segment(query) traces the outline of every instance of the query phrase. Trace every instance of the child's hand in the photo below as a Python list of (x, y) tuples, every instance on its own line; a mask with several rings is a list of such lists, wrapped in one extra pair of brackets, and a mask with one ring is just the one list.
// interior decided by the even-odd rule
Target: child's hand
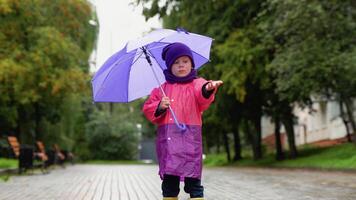
[(219, 80), (217, 81), (210, 81), (205, 87), (206, 91), (209, 91), (214, 90), (220, 87), (223, 83), (223, 81)]
[(159, 107), (159, 109), (167, 109), (169, 107), (170, 103), (170, 101), (169, 97), (162, 97)]

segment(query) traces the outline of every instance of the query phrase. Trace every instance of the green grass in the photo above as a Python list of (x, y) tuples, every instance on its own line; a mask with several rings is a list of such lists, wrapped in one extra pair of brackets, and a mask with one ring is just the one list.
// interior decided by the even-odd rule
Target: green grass
[(221, 166), (228, 165), (237, 166), (272, 167), (300, 168), (306, 168), (329, 169), (349, 169), (356, 170), (356, 145), (348, 143), (331, 147), (324, 148), (308, 147), (309, 146), (299, 148), (299, 154), (298, 158), (294, 159), (288, 159), (281, 161), (276, 161), (273, 154), (266, 155), (262, 160), (255, 161), (250, 157), (245, 157), (245, 159), (231, 163), (227, 163), (226, 155), (222, 154), (216, 155), (208, 155), (206, 160), (204, 160), (205, 166)]
[(0, 175), (0, 181), (6, 182), (7, 181), (11, 178), (10, 177), (9, 175)]
[(204, 160), (204, 166), (219, 166), (228, 165), (227, 158), (226, 159), (226, 154), (208, 154)]
[(12, 159), (0, 158), (0, 169), (3, 168), (17, 168), (18, 166), (18, 160), (14, 159)]
[[(12, 159), (0, 158), (0, 169), (1, 169), (17, 168), (18, 166), (18, 160), (14, 159)], [(9, 180), (10, 179), (10, 175), (6, 174), (2, 174), (1, 176), (0, 174), (0, 181), (4, 181), (5, 182)]]

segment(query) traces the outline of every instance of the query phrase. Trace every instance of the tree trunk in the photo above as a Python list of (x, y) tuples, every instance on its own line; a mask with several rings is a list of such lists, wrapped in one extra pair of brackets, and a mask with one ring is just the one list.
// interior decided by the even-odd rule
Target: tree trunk
[[(15, 126), (13, 135), (19, 140), (20, 143), (21, 141), (20, 135), (21, 131), (22, 128), (21, 127), (22, 124), (20, 116), (19, 116), (17, 120), (16, 127)], [(8, 134), (11, 135), (11, 134), (12, 133)]]
[(217, 150), (217, 154), (220, 154), (220, 149), (221, 143), (220, 139), (221, 141), (220, 133), (217, 138), (217, 147), (216, 152)]
[(40, 108), (38, 103), (36, 103), (34, 104), (35, 110), (35, 130), (33, 134), (32, 135), (34, 140), (36, 141), (40, 139), (41, 138), (40, 135), (41, 134), (40, 125), (41, 118), (40, 113)]
[(228, 138), (227, 133), (228, 132), (224, 131), (223, 135), (225, 150), (227, 154), (227, 158), (228, 162), (231, 162), (231, 156), (230, 151)]
[(242, 159), (241, 152), (241, 143), (239, 131), (239, 127), (237, 124), (237, 127), (234, 132), (233, 134), (234, 138), (234, 150), (235, 154), (234, 157), (234, 161), (240, 160)]
[(345, 126), (347, 134), (347, 141), (351, 143), (352, 141), (350, 132), (348, 124), (348, 121), (346, 117), (345, 118), (345, 113), (343, 107), (343, 102), (341, 101), (339, 101), (340, 113), (340, 115)]
[(253, 132), (251, 130), (250, 124), (248, 120), (246, 120), (244, 126), (245, 131), (247, 139), (251, 146), (252, 147), (253, 159), (256, 160), (260, 159), (262, 156), (261, 149), (261, 139), (259, 136), (258, 132), (258, 128), (255, 121), (254, 122), (253, 131), (254, 129), (255, 133), (254, 135)]
[(27, 109), (22, 105), (21, 105), (17, 107), (18, 117), (17, 122), (16, 133), (17, 131), (16, 135), (21, 144), (25, 144), (30, 142), (31, 140), (32, 142), (32, 137), (30, 134), (33, 132), (28, 132), (32, 130), (27, 130), (28, 118), (29, 118), (28, 116)]
[(346, 98), (345, 97), (345, 101), (344, 102), (346, 106), (347, 116), (348, 114), (349, 121), (351, 124), (353, 131), (352, 129), (352, 133), (354, 134), (354, 142), (356, 145), (356, 135), (355, 130), (356, 132), (356, 127), (355, 120), (353, 114), (353, 104), (351, 100)]
[(254, 143), (255, 145), (254, 150), (255, 148), (254, 155), (254, 159), (257, 160), (262, 158), (262, 138), (261, 129), (262, 131), (261, 124), (261, 118), (260, 116), (256, 116), (254, 119), (254, 126), (255, 132)]
[(203, 147), (205, 154), (210, 154), (210, 149), (208, 144), (208, 140), (205, 134), (203, 137)]
[(281, 126), (279, 117), (277, 117), (279, 116), (275, 117), (275, 140), (276, 156), (276, 160), (282, 160), (284, 159), (284, 155), (281, 141), (280, 126)]
[(247, 120), (248, 119), (244, 120), (243, 126), (245, 134), (245, 137), (247, 141), (246, 144), (247, 142), (250, 146), (251, 145), (253, 153), (254, 156), (255, 152), (254, 154), (255, 150), (255, 146), (254, 148), (255, 145), (254, 140), (254, 136), (252, 135), (249, 121)]
[(113, 102), (112, 104), (111, 102), (109, 105), (109, 111), (111, 115), (113, 114), (114, 106)]
[(293, 114), (292, 114), (290, 109), (289, 108), (289, 113), (287, 113), (282, 121), (283, 124), (286, 130), (287, 134), (289, 149), (290, 153), (290, 157), (292, 158), (296, 158), (298, 154), (297, 149), (295, 143), (295, 137), (293, 125)]

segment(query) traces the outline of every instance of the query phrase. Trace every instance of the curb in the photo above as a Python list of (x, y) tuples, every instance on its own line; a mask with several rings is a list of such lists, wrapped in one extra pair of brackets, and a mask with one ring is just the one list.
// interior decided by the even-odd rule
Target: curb
[(6, 169), (0, 169), (0, 175), (4, 175), (15, 174), (18, 172), (18, 168), (8, 168)]
[(296, 171), (300, 171), (319, 172), (328, 172), (343, 173), (356, 174), (356, 169), (341, 169), (325, 168), (307, 167), (287, 167), (269, 166), (230, 166), (226, 165), (228, 166), (212, 166), (208, 168), (212, 168), (218, 167), (226, 168), (245, 169), (256, 169), (277, 170), (281, 170)]

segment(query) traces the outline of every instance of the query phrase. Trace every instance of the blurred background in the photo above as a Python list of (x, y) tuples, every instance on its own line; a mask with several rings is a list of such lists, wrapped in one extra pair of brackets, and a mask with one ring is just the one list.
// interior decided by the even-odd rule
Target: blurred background
[[(56, 1), (36, 0), (2, 0), (0, 7), (0, 159), (12, 158), (7, 140), (7, 136), (16, 136), (22, 144), (34, 145), (36, 141), (43, 141), (47, 148), (57, 143), (61, 148), (73, 153), (78, 161), (99, 160), (134, 160), (155, 161), (155, 127), (146, 120), (140, 110), (145, 99), (126, 104), (93, 103), (90, 81), (93, 75), (110, 56), (121, 49), (127, 41), (136, 39), (156, 28), (171, 28), (184, 27), (187, 31), (214, 37), (210, 61), (198, 74), (207, 79), (221, 79), (225, 84), (218, 93), (215, 102), (204, 115), (203, 138), (207, 164), (248, 163), (269, 163), (317, 155), (312, 159), (321, 164), (333, 156), (339, 160), (341, 167), (356, 167), (355, 107), (356, 87), (356, 2), (352, 0), (314, 0), (310, 1), (274, 0), (127, 0), (123, 1), (107, 0), (60, 0)], [(325, 149), (323, 156), (320, 149)], [(326, 168), (332, 166), (325, 163)]]

